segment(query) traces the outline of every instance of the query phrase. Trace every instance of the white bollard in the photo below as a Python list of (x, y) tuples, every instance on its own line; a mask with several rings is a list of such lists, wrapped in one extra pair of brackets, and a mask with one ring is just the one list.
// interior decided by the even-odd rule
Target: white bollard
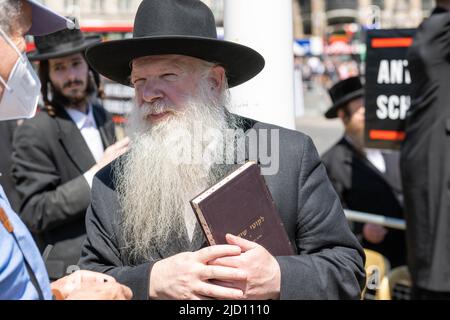
[(231, 111), (240, 115), (295, 130), (294, 86), (292, 0), (225, 0), (224, 5), (224, 24), (225, 40), (236, 42), (250, 47), (262, 54), (266, 62), (265, 67), (261, 73), (249, 81), (231, 90), (232, 107)]

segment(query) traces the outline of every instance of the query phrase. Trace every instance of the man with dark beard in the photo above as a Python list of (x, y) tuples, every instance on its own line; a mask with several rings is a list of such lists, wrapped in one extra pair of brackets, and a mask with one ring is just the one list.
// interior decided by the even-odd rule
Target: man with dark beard
[[(87, 50), (87, 58), (92, 67), (110, 79), (135, 87), (136, 104), (129, 121), (131, 144), (130, 151), (100, 171), (94, 179), (91, 204), (86, 217), (87, 239), (84, 245), (80, 262), (81, 267), (109, 274), (133, 289), (135, 299), (358, 299), (364, 282), (364, 256), (361, 248), (348, 226), (339, 201), (327, 177), (311, 139), (300, 133), (240, 117), (228, 112), (228, 87), (237, 86), (258, 74), (264, 66), (264, 59), (256, 51), (238, 44), (217, 39), (214, 18), (209, 8), (199, 0), (143, 0), (135, 18), (133, 39), (113, 41), (95, 45)], [(269, 153), (281, 155), (274, 162), (275, 172), (263, 174), (290, 239), (299, 255), (274, 257), (263, 247), (254, 242), (227, 234), (227, 245), (206, 246), (204, 237), (189, 204), (190, 199), (224, 176), (244, 159), (261, 160), (261, 154), (250, 152), (254, 146), (270, 147)]]
[(13, 144), (14, 149), (12, 170), (17, 189), (21, 197), (20, 217), (32, 232), (42, 252), (49, 245), (54, 246), (46, 262), (48, 273), (52, 280), (62, 277), (71, 265), (76, 265), (80, 255), (80, 248), (85, 236), (84, 218), (86, 210), (90, 202), (90, 188), (94, 174), (102, 167), (126, 150), (127, 141), (115, 143), (115, 131), (111, 116), (99, 105), (93, 101), (97, 85), (82, 52), (89, 45), (100, 40), (96, 38), (85, 38), (79, 29), (66, 29), (49, 35), (34, 37), (37, 51), (29, 55), (31, 60), (40, 60), (39, 72), (45, 108), (34, 118), (23, 123), (15, 133)]

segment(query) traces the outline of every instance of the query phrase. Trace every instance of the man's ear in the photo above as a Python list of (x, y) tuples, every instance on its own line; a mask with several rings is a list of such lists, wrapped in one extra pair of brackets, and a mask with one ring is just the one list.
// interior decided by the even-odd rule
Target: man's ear
[(344, 124), (345, 126), (348, 122), (349, 118), (348, 116), (342, 108), (341, 108), (337, 110), (337, 114), (338, 116)]
[(211, 85), (211, 90), (213, 90), (217, 92), (218, 93), (222, 91), (225, 83), (225, 70), (222, 66), (218, 65), (215, 65), (215, 66), (211, 68), (209, 72), (208, 79)]

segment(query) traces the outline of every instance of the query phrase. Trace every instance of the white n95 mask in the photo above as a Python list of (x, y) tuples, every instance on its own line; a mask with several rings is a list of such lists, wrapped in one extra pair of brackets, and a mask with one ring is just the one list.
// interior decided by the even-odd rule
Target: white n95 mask
[(41, 83), (38, 77), (26, 55), (21, 53), (17, 47), (1, 28), (0, 33), (8, 44), (16, 51), (19, 57), (10, 73), (9, 79), (5, 80), (0, 75), (0, 83), (2, 83), (4, 87), (3, 95), (0, 101), (0, 120), (13, 120), (33, 117), (35, 114), (40, 95)]

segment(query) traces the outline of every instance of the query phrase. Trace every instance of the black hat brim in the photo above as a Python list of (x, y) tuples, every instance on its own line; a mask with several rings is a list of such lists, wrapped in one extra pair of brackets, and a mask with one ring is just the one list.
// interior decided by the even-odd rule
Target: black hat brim
[(85, 38), (84, 42), (78, 45), (69, 44), (60, 48), (62, 49), (52, 52), (44, 53), (40, 53), (37, 51), (32, 52), (27, 55), (30, 61), (39, 61), (51, 59), (59, 58), (86, 51), (85, 49), (97, 43), (101, 43), (101, 38), (98, 36), (90, 36)]
[(86, 54), (87, 59), (92, 68), (104, 76), (112, 80), (125, 85), (130, 86), (131, 64), (132, 60), (143, 56), (173, 54), (184, 55), (193, 57), (207, 61), (220, 64), (226, 71), (228, 82), (230, 88), (238, 85), (252, 78), (260, 72), (264, 67), (265, 62), (263, 57), (256, 51), (248, 47), (232, 42), (216, 39), (198, 37), (178, 36), (153, 36), (151, 37), (144, 37), (110, 41), (94, 45), (87, 49)]
[(338, 117), (337, 111), (346, 104), (352, 100), (363, 96), (364, 94), (364, 89), (359, 89), (343, 97), (337, 101), (329, 108), (325, 114), (326, 118), (330, 119)]

